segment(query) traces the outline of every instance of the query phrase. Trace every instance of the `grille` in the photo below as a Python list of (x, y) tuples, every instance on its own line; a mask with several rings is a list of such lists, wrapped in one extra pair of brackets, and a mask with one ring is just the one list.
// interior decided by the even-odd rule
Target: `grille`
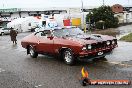
[[(102, 48), (107, 46), (106, 43), (106, 41), (102, 42), (98, 42), (96, 45), (96, 43), (92, 44), (92, 49)], [(110, 43), (111, 45), (111, 40)], [(88, 45), (87, 46), (88, 48)]]

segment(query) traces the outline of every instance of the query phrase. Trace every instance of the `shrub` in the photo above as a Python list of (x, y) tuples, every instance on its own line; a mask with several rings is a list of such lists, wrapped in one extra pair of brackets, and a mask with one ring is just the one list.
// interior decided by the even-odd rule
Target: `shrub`
[(113, 28), (118, 27), (118, 18), (114, 17), (114, 12), (113, 14), (112, 10), (110, 6), (101, 6), (101, 7), (93, 9), (90, 13), (86, 15), (86, 22), (88, 22), (92, 24), (95, 23), (97, 29), (103, 29), (103, 24), (104, 26), (104, 28)]

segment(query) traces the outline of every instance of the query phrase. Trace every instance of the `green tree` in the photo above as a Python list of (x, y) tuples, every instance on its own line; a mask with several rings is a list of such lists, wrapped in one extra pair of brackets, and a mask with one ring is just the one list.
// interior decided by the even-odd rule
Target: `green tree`
[(110, 6), (100, 6), (102, 7), (92, 9), (90, 13), (89, 11), (89, 15), (88, 13), (86, 17), (86, 22), (93, 24), (95, 24), (96, 28), (101, 29), (107, 28), (111, 28), (118, 27), (118, 18), (114, 17), (114, 12), (113, 14), (112, 10)]

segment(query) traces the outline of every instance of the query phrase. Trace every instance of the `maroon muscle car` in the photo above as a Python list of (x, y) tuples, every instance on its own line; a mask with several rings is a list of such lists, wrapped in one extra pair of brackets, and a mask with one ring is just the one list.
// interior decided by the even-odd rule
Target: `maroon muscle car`
[(116, 47), (117, 47), (117, 39), (111, 36), (96, 34), (87, 34), (83, 33), (83, 31), (78, 28), (61, 28), (63, 29), (46, 30), (45, 28), (45, 30), (33, 33), (30, 35), (29, 35), (22, 39), (21, 43), (22, 47), (26, 48), (27, 50), (27, 54), (31, 54), (29, 55), (33, 58), (35, 58), (39, 55), (37, 54), (46, 54), (57, 55), (63, 58), (64, 62), (69, 65), (72, 65), (75, 61), (78, 58), (83, 60), (84, 59), (89, 59), (105, 57), (108, 54)]

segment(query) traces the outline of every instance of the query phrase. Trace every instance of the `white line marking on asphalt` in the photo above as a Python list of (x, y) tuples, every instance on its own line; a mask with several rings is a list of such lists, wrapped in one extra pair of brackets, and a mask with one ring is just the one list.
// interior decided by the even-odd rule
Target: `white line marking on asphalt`
[(121, 66), (132, 67), (132, 65), (124, 64), (120, 64)]
[(109, 61), (105, 61), (103, 62), (114, 64), (120, 64), (122, 62), (115, 62)]
[(37, 85), (39, 86), (34, 86), (37, 88), (43, 86), (41, 85)]
[(0, 72), (4, 72), (5, 70), (1, 68), (0, 67)]
[(132, 65), (124, 64), (123, 64), (120, 62), (115, 62), (107, 61), (103, 61), (107, 63), (116, 64), (122, 66), (128, 67), (132, 67)]

